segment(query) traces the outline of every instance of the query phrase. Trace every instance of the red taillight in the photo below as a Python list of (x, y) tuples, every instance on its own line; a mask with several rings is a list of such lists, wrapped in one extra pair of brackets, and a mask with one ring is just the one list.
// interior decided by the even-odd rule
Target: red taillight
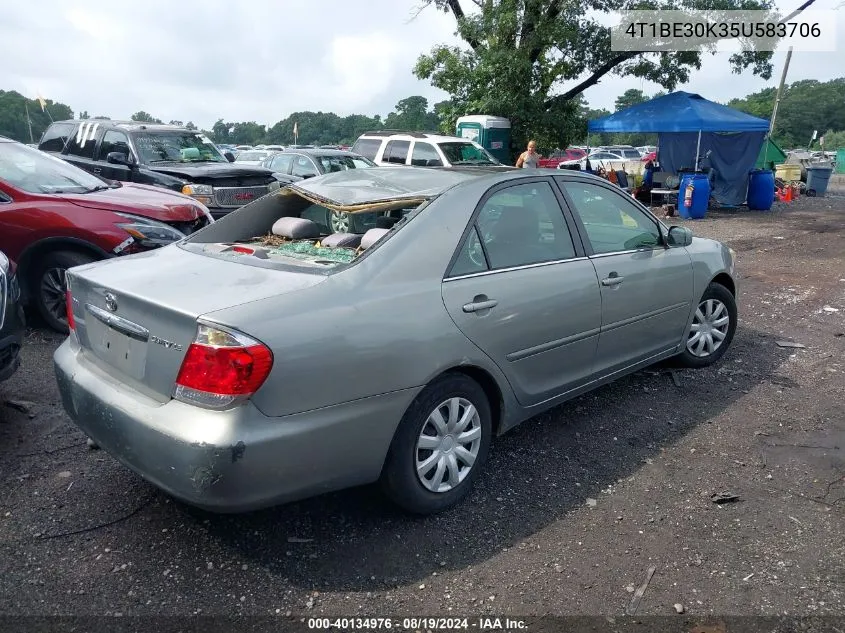
[(73, 303), (72, 294), (70, 288), (66, 292), (66, 313), (69, 330), (75, 330), (75, 323), (73, 313)]
[(232, 333), (200, 324), (196, 339), (187, 350), (177, 377), (175, 396), (180, 400), (203, 406), (218, 408), (227, 406), (241, 398), (250, 396), (257, 391), (269, 375), (273, 362), (272, 352), (263, 344), (239, 333)]

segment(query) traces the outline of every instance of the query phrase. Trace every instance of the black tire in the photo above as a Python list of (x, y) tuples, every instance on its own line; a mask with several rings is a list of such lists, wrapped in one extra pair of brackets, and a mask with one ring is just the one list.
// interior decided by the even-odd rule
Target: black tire
[(680, 365), (689, 368), (704, 368), (718, 361), (728, 349), (734, 336), (737, 325), (738, 312), (735, 298), (727, 288), (717, 282), (711, 282), (700, 299), (697, 308), (709, 300), (715, 300), (721, 302), (727, 310), (729, 321), (725, 337), (717, 349), (706, 356), (697, 356), (688, 349), (688, 342), (693, 333), (689, 333), (683, 343), (683, 350), (676, 358)]
[[(63, 293), (66, 288), (65, 276), (66, 269), (94, 262), (95, 258), (89, 255), (72, 251), (57, 251), (46, 255), (32, 277), (31, 296), (41, 316), (49, 327), (58, 332), (66, 334), (69, 332), (66, 315)], [(58, 297), (54, 296), (60, 289), (62, 294), (61, 302), (57, 303)], [(59, 279), (54, 275), (59, 270)]]
[[(473, 380), (464, 374), (450, 373), (442, 376), (427, 386), (414, 401), (404, 415), (393, 438), (380, 481), (382, 488), (389, 499), (408, 512), (423, 515), (434, 514), (445, 510), (459, 503), (471, 490), (488, 457), (492, 434), (492, 424), (490, 404), (484, 390)], [(478, 413), (481, 431), (480, 445), (474, 462), (462, 481), (446, 492), (433, 492), (424, 486), (416, 471), (417, 442), (430, 416), (437, 407), (452, 398), (463, 398), (473, 405)]]

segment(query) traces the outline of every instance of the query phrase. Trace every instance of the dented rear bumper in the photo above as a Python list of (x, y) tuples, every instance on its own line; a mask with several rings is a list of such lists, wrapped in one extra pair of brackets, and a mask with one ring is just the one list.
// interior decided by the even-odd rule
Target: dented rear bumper
[(54, 366), (64, 407), (76, 424), (102, 448), (151, 483), (184, 502), (214, 512), (239, 512), (265, 507), (352, 486), (373, 482), (378, 479), (394, 430), (417, 390), (406, 390), (280, 418), (266, 417), (249, 402), (230, 411), (209, 411), (173, 400), (163, 404), (122, 384), (85, 356), (71, 337), (55, 351)]

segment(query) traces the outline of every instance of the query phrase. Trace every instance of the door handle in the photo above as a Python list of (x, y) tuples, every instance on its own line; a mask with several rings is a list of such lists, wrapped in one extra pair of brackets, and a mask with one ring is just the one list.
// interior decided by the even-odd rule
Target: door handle
[(612, 272), (609, 276), (601, 281), (601, 285), (608, 287), (616, 286), (620, 284), (624, 281), (624, 277), (618, 275), (618, 273)]
[(100, 174), (102, 170), (98, 167), (96, 167), (92, 170), (94, 174)]
[(484, 300), (465, 304), (462, 309), (466, 313), (471, 313), (481, 311), (488, 310), (496, 306), (498, 302), (495, 300)]

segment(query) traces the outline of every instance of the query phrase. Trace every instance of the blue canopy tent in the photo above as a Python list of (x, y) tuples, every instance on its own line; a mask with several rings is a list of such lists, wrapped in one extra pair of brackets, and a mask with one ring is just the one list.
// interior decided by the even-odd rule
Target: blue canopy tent
[(748, 185), (748, 174), (754, 168), (769, 128), (768, 121), (707, 100), (696, 94), (678, 91), (588, 122), (588, 131), (598, 133), (638, 132), (643, 133), (658, 133), (658, 147), (661, 170), (676, 173), (683, 168), (699, 168), (698, 157), (710, 150), (709, 160), (716, 173), (713, 197), (722, 204), (737, 205), (745, 202)]

